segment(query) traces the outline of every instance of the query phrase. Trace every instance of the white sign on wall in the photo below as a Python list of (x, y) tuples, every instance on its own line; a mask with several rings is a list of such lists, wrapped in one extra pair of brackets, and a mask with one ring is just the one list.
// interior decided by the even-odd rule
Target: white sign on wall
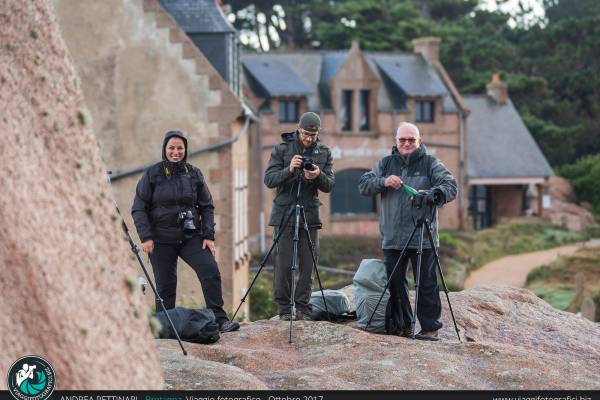
[[(338, 146), (334, 146), (331, 150), (333, 159), (350, 158), (375, 157), (382, 158), (392, 153), (390, 148), (341, 148)], [(430, 154), (435, 155), (435, 149), (428, 148), (427, 151)]]

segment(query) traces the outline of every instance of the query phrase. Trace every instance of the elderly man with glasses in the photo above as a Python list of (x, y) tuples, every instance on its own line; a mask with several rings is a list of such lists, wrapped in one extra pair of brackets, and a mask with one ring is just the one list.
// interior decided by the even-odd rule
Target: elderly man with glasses
[[(413, 276), (416, 276), (415, 269), (417, 258), (419, 235), (414, 235), (408, 244), (416, 220), (422, 215), (422, 209), (417, 209), (412, 205), (411, 198), (400, 188), (405, 184), (420, 191), (426, 191), (425, 202), (428, 206), (440, 206), (455, 199), (457, 192), (456, 180), (440, 160), (428, 152), (423, 144), (417, 126), (404, 122), (398, 127), (392, 154), (385, 157), (376, 164), (370, 172), (364, 174), (359, 181), (359, 190), (361, 194), (371, 196), (381, 193), (381, 205), (380, 230), (383, 236), (382, 245), (388, 279), (401, 254), (401, 251), (408, 242), (407, 252), (395, 271), (390, 283), (390, 298), (386, 311), (386, 329), (388, 334), (398, 334), (405, 337), (412, 337), (412, 322), (414, 318), (410, 303), (406, 273), (409, 259), (413, 268)], [(420, 273), (420, 283), (417, 310), (421, 331), (415, 338), (426, 340), (438, 340), (437, 331), (443, 326), (440, 321), (441, 305), (437, 283), (436, 268), (433, 249), (425, 236)], [(438, 243), (437, 216), (431, 223), (434, 240)]]
[[(269, 188), (276, 188), (269, 224), (274, 227), (274, 235), (281, 231), (281, 235), (275, 250), (275, 260), (273, 288), (279, 316), (282, 320), (299, 319), (310, 320), (312, 311), (309, 303), (312, 285), (313, 262), (307, 232), (300, 229), (298, 248), (298, 263), (299, 275), (294, 297), (296, 313), (292, 316), (291, 292), (294, 225), (295, 221), (291, 219), (285, 226), (281, 226), (285, 218), (295, 205), (298, 185), (301, 184), (301, 192), (297, 202), (304, 207), (304, 212), (310, 236), (315, 248), (315, 256), (318, 255), (318, 239), (317, 232), (322, 226), (319, 216), (319, 206), (318, 191), (328, 193), (332, 190), (334, 183), (333, 161), (330, 149), (319, 142), (318, 136), (321, 126), (320, 116), (312, 112), (307, 112), (300, 117), (297, 131), (281, 134), (282, 142), (273, 148), (265, 174), (264, 183)], [(305, 162), (310, 159), (310, 166)]]

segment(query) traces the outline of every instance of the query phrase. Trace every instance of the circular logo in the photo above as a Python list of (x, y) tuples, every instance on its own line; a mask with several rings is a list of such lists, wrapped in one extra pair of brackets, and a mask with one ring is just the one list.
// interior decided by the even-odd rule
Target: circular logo
[(21, 358), (14, 362), (8, 372), (7, 386), (12, 396), (19, 400), (43, 400), (48, 398), (52, 393), (55, 387), (55, 373), (53, 368), (48, 361), (38, 356), (29, 355)]

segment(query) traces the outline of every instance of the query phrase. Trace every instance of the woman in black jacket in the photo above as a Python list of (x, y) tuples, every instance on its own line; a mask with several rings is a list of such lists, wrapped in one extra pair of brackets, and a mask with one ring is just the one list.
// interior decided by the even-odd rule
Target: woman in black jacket
[(214, 229), (214, 208), (211, 196), (201, 171), (187, 162), (187, 139), (181, 131), (170, 131), (165, 134), (162, 151), (162, 161), (148, 168), (138, 183), (132, 209), (132, 214), (141, 243), (141, 250), (149, 254), (156, 282), (157, 291), (162, 298), (166, 309), (175, 308), (177, 279), (177, 260), (179, 256), (193, 268), (199, 278), (207, 307), (213, 310), (222, 333), (238, 330), (240, 324), (228, 320), (223, 304), (220, 273), (215, 258)]

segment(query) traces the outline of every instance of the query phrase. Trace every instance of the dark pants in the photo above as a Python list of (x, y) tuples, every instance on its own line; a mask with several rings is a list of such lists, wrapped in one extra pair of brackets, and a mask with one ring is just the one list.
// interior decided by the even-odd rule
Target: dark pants
[[(213, 310), (217, 321), (227, 320), (227, 316), (223, 308), (224, 303), (222, 297), (221, 278), (216, 261), (208, 248), (202, 249), (203, 240), (198, 235), (179, 244), (155, 243), (154, 250), (150, 257), (156, 283), (157, 290), (164, 303), (166, 309), (175, 308), (177, 280), (177, 261), (179, 256), (193, 268), (199, 278), (207, 307)], [(160, 306), (157, 300), (155, 310), (160, 311)]]
[[(275, 249), (275, 259), (273, 287), (275, 302), (277, 304), (278, 314), (291, 314), (291, 293), (293, 250), (293, 239), (294, 235), (293, 220), (291, 220), (284, 229)], [(296, 272), (297, 280), (297, 284), (295, 292), (295, 301), (296, 309), (301, 312), (307, 314), (311, 313), (312, 308), (309, 303), (312, 287), (312, 282), (313, 262), (308, 238), (305, 230), (301, 226), (299, 232), (298, 253), (298, 264)], [(309, 229), (310, 236), (315, 246), (315, 257), (317, 257), (318, 251), (318, 238), (317, 229)]]
[[(439, 320), (441, 315), (441, 304), (437, 282), (436, 268), (434, 254), (432, 249), (423, 249), (420, 272), (419, 295), (417, 307), (417, 315), (422, 331), (438, 331), (443, 325)], [(409, 249), (399, 264), (390, 283), (390, 298), (392, 315), (399, 318), (402, 326), (407, 328), (412, 324), (413, 314), (409, 298), (408, 280), (406, 274), (409, 259), (413, 268), (413, 275), (416, 280), (417, 249)], [(401, 253), (399, 250), (383, 249), (388, 279)]]

